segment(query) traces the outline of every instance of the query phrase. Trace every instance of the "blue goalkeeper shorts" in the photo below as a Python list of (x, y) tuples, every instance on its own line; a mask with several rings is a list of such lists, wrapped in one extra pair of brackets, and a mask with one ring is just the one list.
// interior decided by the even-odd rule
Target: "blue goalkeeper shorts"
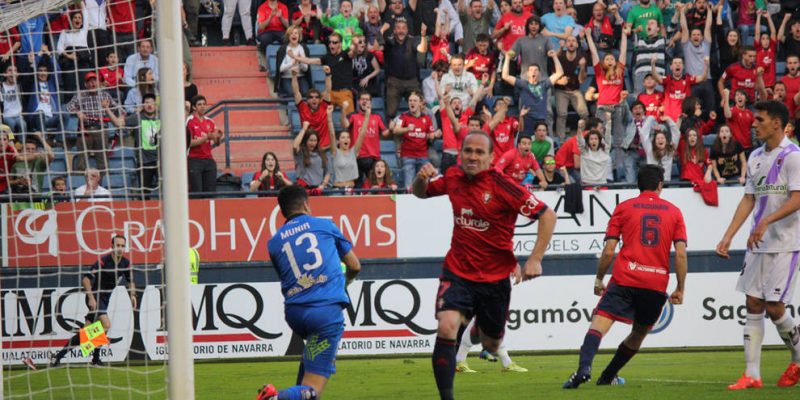
[(287, 305), (285, 309), (285, 318), (293, 332), (305, 340), (305, 345), (302, 357), (304, 371), (323, 376), (328, 378), (336, 372), (335, 361), (338, 344), (342, 337), (344, 330), (344, 321), (341, 304), (322, 306), (311, 306)]

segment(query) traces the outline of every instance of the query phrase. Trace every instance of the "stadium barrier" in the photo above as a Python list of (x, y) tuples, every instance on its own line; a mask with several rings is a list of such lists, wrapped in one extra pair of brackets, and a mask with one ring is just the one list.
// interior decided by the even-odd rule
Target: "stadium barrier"
[[(8, 363), (19, 365), (26, 356), (40, 364), (76, 330), (86, 310), (78, 286), (82, 269), (73, 265), (77, 254), (105, 253), (105, 242), (93, 242), (98, 235), (82, 235), (82, 231), (121, 232), (129, 237), (129, 255), (147, 286), (140, 288), (140, 309), (134, 310), (119, 286), (109, 308), (114, 324), (109, 334), (112, 344), (105, 355), (110, 362), (136, 358), (163, 359), (167, 354), (164, 326), (161, 251), (162, 230), (157, 209), (134, 202), (72, 203), (69, 208), (12, 210), (8, 204), (3, 207), (3, 261), (0, 302), (4, 317), (2, 322), (3, 356)], [(435, 327), (434, 306), (441, 261), (448, 248), (452, 221), (447, 199), (421, 201), (409, 195), (311, 198), (314, 213), (330, 217), (355, 244), (355, 251), (364, 261), (364, 273), (347, 289), (353, 303), (345, 310), (346, 332), (340, 346), (340, 355), (423, 353), (432, 351)], [(266, 243), (282, 222), (274, 198), (190, 200), (191, 242), (203, 256), (199, 285), (191, 286), (194, 358), (199, 359), (299, 355), (301, 343), (284, 322), (280, 284), (267, 262)], [(617, 203), (638, 194), (635, 190), (585, 191), (583, 215), (564, 214), (559, 192), (541, 192), (538, 197), (556, 210), (560, 220), (544, 266), (545, 276), (515, 287), (507, 327), (507, 344), (511, 350), (575, 349), (579, 344), (597, 300), (592, 291), (596, 262), (608, 218)], [(668, 189), (662, 196), (682, 208), (686, 220), (690, 253), (685, 305), (666, 307), (646, 347), (740, 346), (740, 325), (744, 318), (743, 297), (734, 290), (745, 242), (744, 233), (734, 239), (735, 258), (722, 262), (711, 253), (742, 193), (742, 188), (720, 188), (720, 208), (705, 206), (691, 189)], [(520, 219), (514, 241), (518, 255), (525, 257), (535, 229)], [(624, 337), (625, 329), (610, 332), (609, 347)], [(85, 361), (75, 350), (64, 362)], [(769, 333), (765, 343), (780, 343), (778, 336)], [(468, 210), (459, 210), (459, 217), (469, 218)], [(701, 335), (697, 332), (716, 332), (712, 335)], [(40, 256), (22, 257), (23, 253)]]

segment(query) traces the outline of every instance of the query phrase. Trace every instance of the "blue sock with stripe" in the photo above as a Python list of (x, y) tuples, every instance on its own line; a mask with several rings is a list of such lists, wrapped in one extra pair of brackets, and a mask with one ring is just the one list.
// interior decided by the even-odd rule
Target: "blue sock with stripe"
[(317, 400), (317, 395), (315, 390), (309, 386), (298, 385), (280, 391), (278, 395), (278, 400)]

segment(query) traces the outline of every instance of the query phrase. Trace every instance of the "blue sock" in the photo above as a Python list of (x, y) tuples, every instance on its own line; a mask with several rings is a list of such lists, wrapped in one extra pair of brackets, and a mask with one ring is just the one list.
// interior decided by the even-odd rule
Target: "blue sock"
[(602, 339), (602, 333), (593, 329), (589, 329), (585, 336), (583, 344), (580, 350), (579, 365), (578, 372), (583, 373), (590, 374), (593, 360), (597, 352)]
[(309, 386), (298, 385), (280, 391), (278, 395), (278, 400), (317, 400), (317, 395), (314, 389)]
[(432, 356), (433, 372), (440, 395), (441, 400), (453, 400), (453, 387), (455, 372), (456, 341), (437, 337)]

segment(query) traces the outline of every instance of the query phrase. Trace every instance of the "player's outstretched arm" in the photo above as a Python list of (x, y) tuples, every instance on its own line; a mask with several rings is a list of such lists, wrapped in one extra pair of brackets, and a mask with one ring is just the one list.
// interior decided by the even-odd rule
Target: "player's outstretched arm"
[(428, 180), (438, 174), (438, 172), (432, 164), (428, 163), (423, 165), (417, 174), (412, 184), (412, 193), (417, 197), (422, 199), (427, 198), (427, 194)]
[(615, 254), (615, 250), (619, 241), (618, 239), (608, 238), (605, 242), (605, 246), (601, 255), (598, 265), (594, 287), (594, 294), (599, 296), (602, 295), (606, 288), (603, 282), (605, 276), (612, 263)]
[(726, 231), (723, 237), (716, 247), (716, 251), (717, 255), (723, 258), (729, 258), (728, 251), (733, 237), (738, 231), (754, 208), (755, 200), (753, 194), (745, 194), (742, 198)]
[(542, 274), (542, 262), (545, 251), (549, 244), (553, 234), (557, 218), (555, 213), (549, 207), (538, 217), (538, 227), (536, 243), (531, 254), (525, 264), (523, 271), (523, 280), (534, 279)]
[(346, 267), (345, 278), (346, 276), (346, 285), (349, 285), (356, 277), (359, 273), (361, 269), (360, 261), (354, 252), (351, 249), (342, 259)]
[(683, 303), (683, 295), (685, 286), (685, 280), (688, 268), (688, 262), (686, 250), (686, 242), (680, 241), (675, 243), (675, 248), (676, 252), (675, 259), (675, 269), (677, 281), (677, 286), (669, 298), (670, 303), (673, 304), (678, 305)]
[(87, 297), (87, 304), (90, 310), (93, 311), (97, 309), (97, 305), (95, 297), (92, 290), (92, 282), (88, 276), (84, 276), (82, 280), (82, 285), (85, 293)]

